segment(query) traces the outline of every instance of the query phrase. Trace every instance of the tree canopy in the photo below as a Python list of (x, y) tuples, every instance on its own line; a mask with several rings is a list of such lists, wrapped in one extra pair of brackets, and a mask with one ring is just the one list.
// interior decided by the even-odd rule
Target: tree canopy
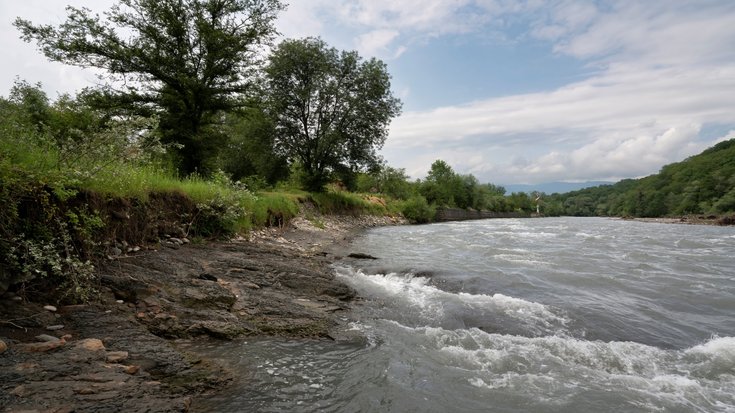
[(596, 215), (609, 216), (630, 216), (657, 217), (669, 215), (704, 214), (721, 214), (735, 211), (735, 139), (721, 142), (699, 154), (682, 161), (664, 166), (659, 173), (640, 179), (625, 179), (613, 185), (605, 185), (553, 196), (551, 202), (559, 204), (558, 213), (567, 215), (588, 216)]
[(178, 164), (181, 172), (207, 171), (207, 162), (217, 150), (222, 133), (210, 126), (218, 122), (220, 112), (243, 107), (254, 85), (254, 79), (262, 46), (269, 43), (275, 34), (273, 22), (283, 6), (279, 0), (121, 0), (101, 17), (84, 8), (67, 7), (67, 20), (57, 27), (49, 25), (35, 25), (19, 17), (15, 22), (25, 41), (36, 41), (41, 51), (51, 60), (82, 67), (92, 67), (104, 70), (109, 82), (103, 91), (96, 93), (96, 103), (101, 106), (147, 115), (156, 114), (160, 117), (159, 126), (163, 142), (180, 144)]
[(306, 38), (295, 40), (285, 40), (276, 47), (265, 70), (267, 85), (268, 109), (273, 117), (276, 128), (276, 147), (293, 161), (297, 161), (304, 170), (304, 185), (311, 190), (321, 190), (332, 172), (345, 170), (356, 171), (361, 167), (372, 166), (379, 162), (378, 149), (382, 147), (387, 135), (387, 128), (391, 119), (399, 114), (401, 105), (399, 100), (393, 96), (390, 87), (390, 78), (385, 63), (376, 59), (362, 60), (355, 51), (342, 51), (329, 47), (322, 39)]

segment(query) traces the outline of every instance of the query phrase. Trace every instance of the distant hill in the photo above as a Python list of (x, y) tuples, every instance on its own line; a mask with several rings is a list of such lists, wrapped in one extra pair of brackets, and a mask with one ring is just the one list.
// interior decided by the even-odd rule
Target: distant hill
[(569, 192), (595, 186), (614, 184), (614, 182), (602, 181), (587, 181), (585, 182), (551, 182), (536, 184), (515, 184), (503, 185), (508, 194), (515, 192), (521, 192), (530, 193), (536, 191), (548, 194)]
[(544, 205), (547, 214), (585, 216), (623, 216), (646, 217), (674, 216), (692, 214), (709, 214), (718, 215), (735, 212), (735, 138), (721, 143), (683, 161), (664, 166), (659, 173), (640, 179), (627, 179), (611, 185), (603, 185), (579, 190), (549, 197), (545, 201)]

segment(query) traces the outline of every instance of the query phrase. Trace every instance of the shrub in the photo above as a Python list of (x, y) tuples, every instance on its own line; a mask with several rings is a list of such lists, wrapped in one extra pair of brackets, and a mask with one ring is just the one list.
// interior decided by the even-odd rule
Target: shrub
[(427, 223), (433, 221), (436, 214), (436, 207), (429, 204), (424, 196), (414, 196), (405, 201), (401, 205), (401, 211), (405, 218), (414, 223)]

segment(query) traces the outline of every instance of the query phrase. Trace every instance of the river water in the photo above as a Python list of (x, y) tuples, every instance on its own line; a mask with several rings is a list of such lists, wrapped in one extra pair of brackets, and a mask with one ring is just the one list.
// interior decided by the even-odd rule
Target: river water
[(369, 231), (352, 244), (350, 250), (374, 255), (378, 260), (345, 260), (334, 265), (337, 277), (355, 288), (363, 298), (348, 321), (351, 329), (364, 339), (345, 342), (259, 339), (199, 349), (211, 356), (222, 359), (243, 373), (240, 382), (197, 407), (197, 411), (236, 412), (244, 411), (409, 412), (735, 412), (735, 232), (734, 228), (647, 223), (594, 218), (550, 218), (542, 219), (501, 219), (419, 226), (385, 227)]

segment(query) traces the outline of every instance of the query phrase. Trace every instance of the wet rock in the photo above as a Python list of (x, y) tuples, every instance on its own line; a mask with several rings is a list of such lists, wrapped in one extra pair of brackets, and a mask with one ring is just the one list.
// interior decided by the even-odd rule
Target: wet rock
[(58, 309), (54, 306), (50, 305), (47, 305), (43, 307), (43, 309), (52, 312), (56, 312), (57, 310)]
[(182, 303), (187, 306), (193, 308), (209, 308), (227, 310), (234, 304), (237, 298), (233, 293), (226, 288), (216, 283), (208, 282), (204, 282), (200, 280), (192, 280), (194, 286), (184, 289), (182, 299)]
[(347, 255), (349, 258), (362, 259), (377, 260), (378, 258), (368, 254), (362, 253), (351, 253)]
[(131, 302), (134, 302), (155, 293), (155, 288), (137, 279), (130, 277), (107, 275), (102, 275), (100, 278), (102, 285), (110, 288), (114, 294), (116, 298)]
[(252, 330), (247, 329), (240, 325), (232, 323), (217, 321), (205, 321), (191, 326), (187, 331), (194, 335), (205, 334), (215, 338), (231, 340)]
[(245, 281), (240, 283), (243, 287), (250, 289), (257, 290), (261, 288), (260, 286), (254, 283)]
[(208, 273), (202, 273), (198, 276), (198, 280), (199, 279), (210, 281), (218, 281), (218, 278), (215, 276)]

